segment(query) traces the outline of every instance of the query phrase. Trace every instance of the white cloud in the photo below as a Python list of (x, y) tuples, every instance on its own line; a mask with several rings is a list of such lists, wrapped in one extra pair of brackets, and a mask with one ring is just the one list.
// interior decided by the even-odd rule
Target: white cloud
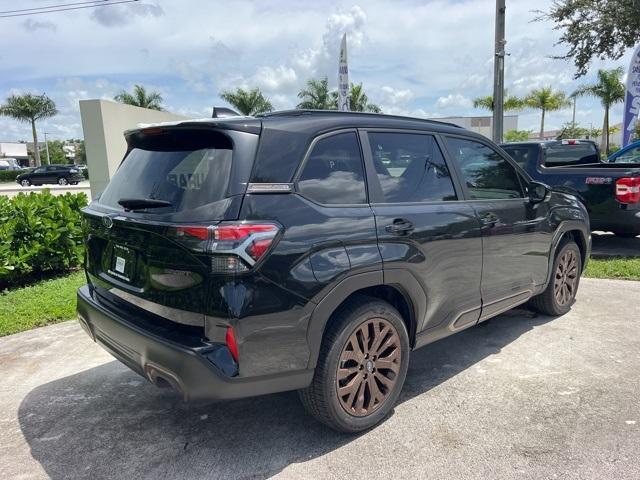
[[(491, 93), (493, 70), (493, 23), (496, 3), (492, 0), (399, 0), (392, 2), (381, 0), (329, 0), (320, 3), (303, 0), (222, 2), (141, 0), (132, 4), (66, 12), (55, 16), (34, 18), (27, 26), (23, 19), (5, 22), (0, 33), (0, 44), (12, 46), (2, 50), (2, 75), (0, 79), (0, 103), (12, 90), (46, 92), (56, 102), (62, 113), (46, 122), (46, 129), (65, 131), (79, 126), (78, 98), (111, 98), (118, 90), (139, 83), (162, 92), (168, 109), (201, 115), (213, 105), (223, 103), (217, 96), (222, 89), (259, 86), (278, 109), (294, 107), (298, 101), (296, 94), (309, 78), (327, 76), (331, 87), (336, 88), (338, 47), (343, 33), (348, 35), (350, 81), (363, 84), (370, 101), (381, 106), (386, 113), (423, 116), (471, 114), (470, 99)], [(511, 94), (524, 95), (532, 88), (549, 85), (569, 93), (579, 84), (592, 82), (597, 68), (628, 64), (629, 54), (618, 62), (595, 61), (590, 75), (579, 81), (572, 80), (575, 69), (571, 63), (550, 58), (564, 51), (555, 45), (559, 34), (547, 22), (533, 22), (530, 2), (510, 2), (507, 11), (507, 32), (506, 85)], [(585, 98), (578, 101), (580, 123), (602, 124), (602, 109), (595, 99)], [(28, 126), (0, 116), (0, 141), (30, 135)], [(536, 112), (521, 112), (521, 129), (540, 121)], [(550, 127), (562, 123), (571, 112), (550, 112), (547, 122)], [(546, 9), (552, 0), (540, 0), (535, 8)], [(611, 122), (618, 122), (619, 111), (613, 110)], [(49, 23), (54, 20), (57, 30), (53, 31)], [(78, 127), (74, 136), (83, 134)]]
[(22, 26), (28, 31), (45, 30), (56, 31), (57, 29), (56, 24), (50, 21), (37, 21), (30, 18), (22, 22)]
[(110, 5), (98, 7), (91, 13), (91, 18), (105, 27), (112, 27), (121, 26), (133, 22), (136, 17), (159, 17), (164, 15), (164, 10), (158, 4), (142, 3), (134, 3), (129, 5)]
[(251, 79), (253, 84), (268, 92), (278, 92), (290, 88), (295, 85), (298, 79), (296, 72), (293, 68), (281, 65), (277, 67), (262, 66), (258, 68), (256, 72)]
[(459, 93), (454, 94), (450, 94), (446, 96), (439, 97), (436, 102), (436, 107), (440, 109), (446, 109), (457, 108), (464, 109), (472, 107), (473, 103), (470, 99), (466, 97)]
[[(340, 11), (330, 14), (326, 22), (321, 44), (298, 52), (294, 59), (294, 66), (308, 76), (325, 76), (330, 72), (337, 71), (337, 61), (340, 43), (343, 33), (347, 33), (347, 47), (348, 53), (356, 51), (362, 46), (365, 38), (364, 32), (366, 25), (367, 17), (363, 9), (355, 4), (349, 11)], [(330, 83), (334, 83), (332, 78)]]
[(402, 105), (406, 105), (409, 101), (413, 99), (415, 95), (410, 89), (397, 89), (387, 85), (386, 85), (381, 88), (382, 92), (383, 102), (394, 106)]

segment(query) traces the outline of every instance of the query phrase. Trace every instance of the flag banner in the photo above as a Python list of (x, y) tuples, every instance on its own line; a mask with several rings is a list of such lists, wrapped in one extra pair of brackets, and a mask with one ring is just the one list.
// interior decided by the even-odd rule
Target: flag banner
[(640, 43), (634, 53), (631, 60), (627, 78), (623, 119), (623, 147), (631, 143), (632, 136), (636, 125), (640, 118)]
[(346, 32), (342, 39), (340, 51), (339, 65), (338, 86), (338, 110), (343, 111), (350, 111), (349, 98), (349, 87), (348, 70), (347, 55)]

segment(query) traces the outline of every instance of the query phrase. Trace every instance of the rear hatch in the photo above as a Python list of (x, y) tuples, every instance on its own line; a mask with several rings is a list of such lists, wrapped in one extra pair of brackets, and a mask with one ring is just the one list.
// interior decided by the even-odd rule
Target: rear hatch
[(228, 309), (221, 299), (220, 288), (228, 279), (228, 275), (212, 275), (211, 232), (223, 222), (237, 220), (258, 144), (259, 121), (248, 120), (258, 124), (243, 131), (209, 125), (184, 125), (136, 130), (127, 134), (128, 153), (103, 193), (83, 211), (86, 231), (86, 268), (89, 281), (100, 296), (117, 307), (158, 316), (174, 322), (203, 328), (205, 314), (225, 317)]

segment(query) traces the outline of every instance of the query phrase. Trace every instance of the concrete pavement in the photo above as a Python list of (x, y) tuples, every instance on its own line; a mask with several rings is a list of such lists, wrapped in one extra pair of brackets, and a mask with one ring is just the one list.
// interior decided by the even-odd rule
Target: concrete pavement
[(390, 417), (377, 428), (357, 436), (336, 434), (305, 415), (293, 392), (231, 402), (185, 405), (172, 392), (155, 388), (117, 362), (92, 342), (74, 321), (0, 338), (0, 478), (102, 479), (247, 478), (356, 478), (515, 479), (640, 479), (640, 282), (583, 279), (576, 304), (568, 315), (554, 319), (523, 310), (514, 311), (414, 352), (401, 400)]

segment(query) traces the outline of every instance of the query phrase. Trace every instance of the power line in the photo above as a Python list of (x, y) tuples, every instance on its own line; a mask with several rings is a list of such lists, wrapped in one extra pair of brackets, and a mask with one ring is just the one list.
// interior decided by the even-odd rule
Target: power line
[(62, 4), (31, 8), (5, 11), (0, 11), (0, 14), (20, 13), (24, 12), (42, 10), (73, 6), (79, 5), (92, 4), (97, 4), (101, 2), (107, 2), (110, 0), (90, 0), (92, 1), (87, 1), (72, 3), (68, 3)]
[[(44, 10), (35, 11), (24, 11), (21, 13), (2, 14), (5, 12), (0, 12), (0, 18), (7, 18), (34, 15), (45, 13), (52, 13), (72, 10), (76, 10), (90, 8), (103, 7), (113, 5), (137, 2), (140, 0), (120, 0), (107, 3), (109, 0), (97, 0), (106, 3), (86, 2), (87, 3), (94, 3), (90, 5), (83, 5), (71, 7), (57, 8), (46, 10), (46, 8), (53, 8), (51, 7), (42, 7)], [(66, 4), (70, 6), (74, 4)], [(83, 1), (78, 3), (84, 3)], [(29, 10), (33, 9), (25, 9)]]

